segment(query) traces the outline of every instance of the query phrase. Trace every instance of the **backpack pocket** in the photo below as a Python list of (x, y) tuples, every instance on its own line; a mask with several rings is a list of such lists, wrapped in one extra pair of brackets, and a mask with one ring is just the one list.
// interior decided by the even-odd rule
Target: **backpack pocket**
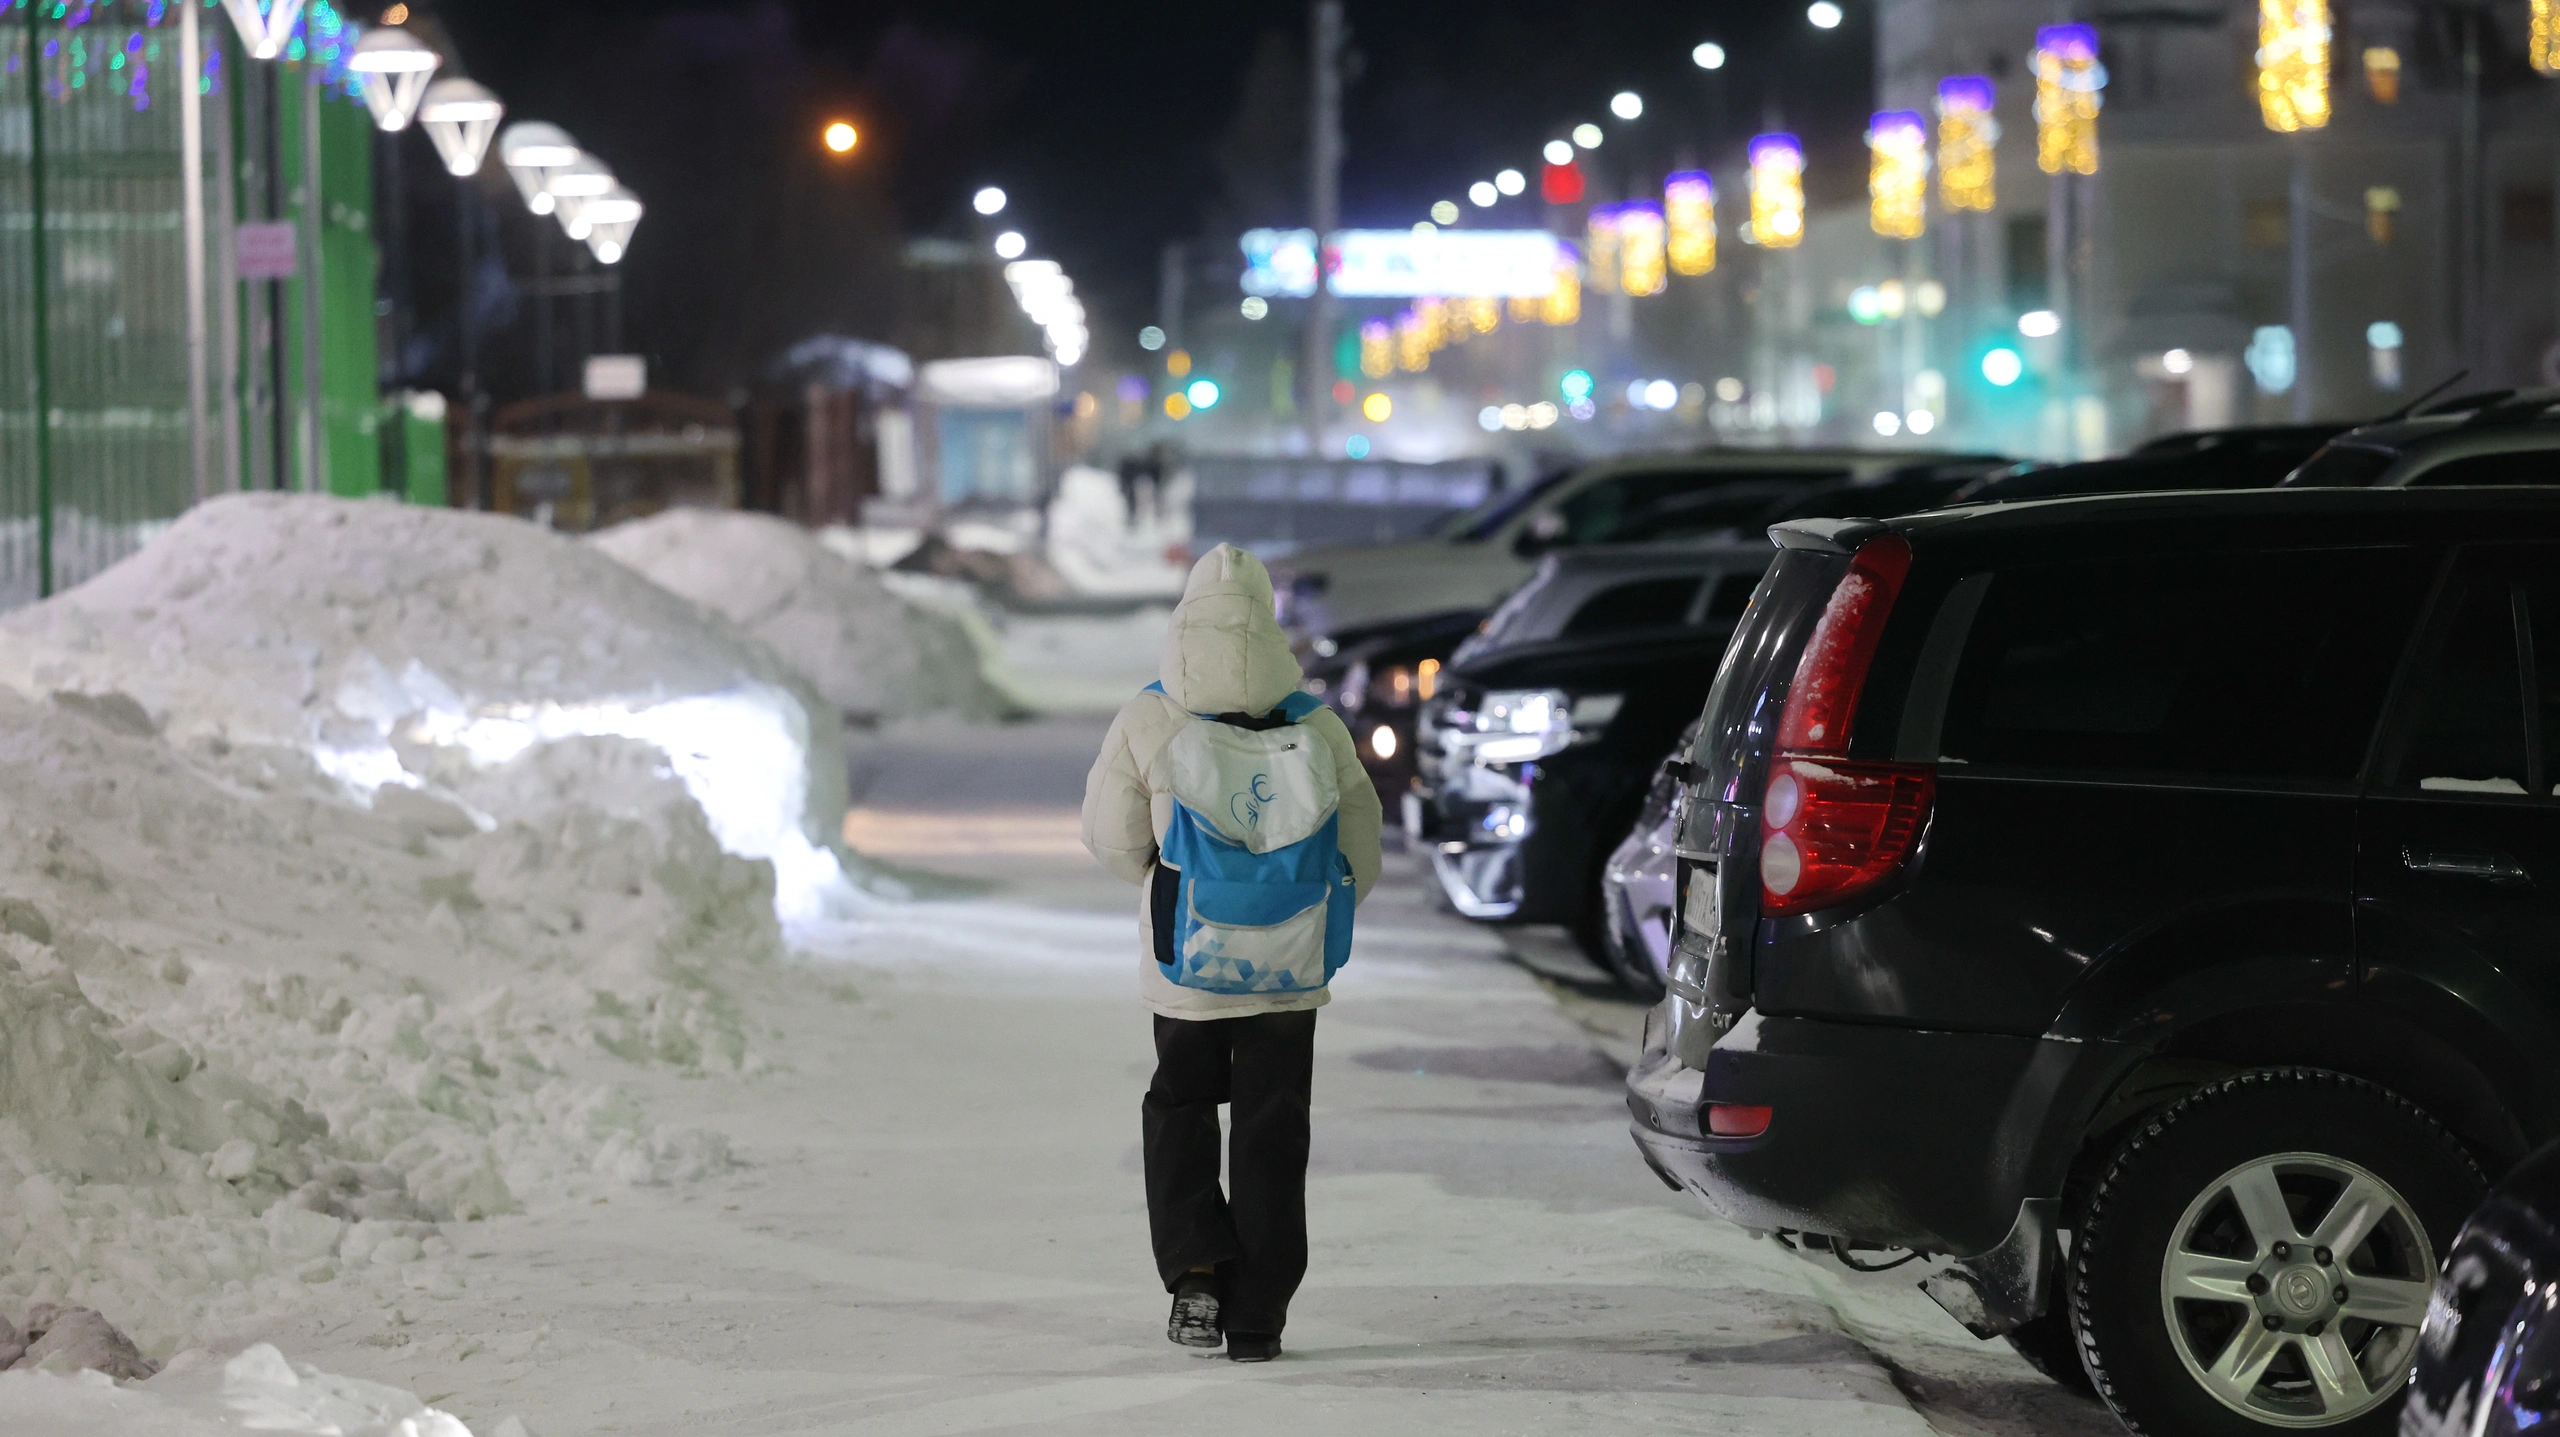
[(1301, 991), (1323, 987), (1327, 977), (1328, 920), (1332, 885), (1319, 882), (1255, 882), (1197, 878), (1184, 885), (1188, 902), (1179, 981), (1182, 985), (1206, 991), (1235, 994)]

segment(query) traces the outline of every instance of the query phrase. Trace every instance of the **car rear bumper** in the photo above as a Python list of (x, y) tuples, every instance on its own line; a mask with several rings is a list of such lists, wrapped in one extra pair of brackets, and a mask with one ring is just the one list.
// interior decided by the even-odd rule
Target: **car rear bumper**
[[(1627, 1078), (1635, 1141), (1651, 1167), (1736, 1224), (1961, 1257), (1989, 1253), (2008, 1240), (2026, 1199), (2056, 1197), (2090, 1114), (2139, 1054), (2127, 1045), (1837, 1023), (1751, 1013), (1716, 1043), (1703, 1070), (1684, 1067), (1670, 1052), (1649, 1049)], [(1748, 1139), (1709, 1136), (1702, 1111), (1710, 1102), (1768, 1106), (1773, 1114), (1766, 1132)]]

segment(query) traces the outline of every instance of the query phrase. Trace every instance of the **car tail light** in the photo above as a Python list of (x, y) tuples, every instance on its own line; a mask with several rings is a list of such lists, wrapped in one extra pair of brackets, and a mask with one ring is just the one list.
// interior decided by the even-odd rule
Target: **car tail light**
[(1913, 556), (1906, 540), (1889, 534), (1862, 545), (1828, 601), (1799, 662), (1779, 724), (1776, 747), (1783, 752), (1838, 756), (1848, 753), (1849, 730), (1870, 664)]
[(1771, 1106), (1715, 1103), (1707, 1106), (1706, 1115), (1708, 1132), (1715, 1137), (1741, 1138), (1756, 1137), (1766, 1133), (1774, 1116)]
[(1761, 814), (1760, 863), (1763, 914), (1774, 917), (1809, 912), (1841, 902), (1889, 877), (1907, 860), (1925, 827), (1934, 795), (1934, 769), (1928, 765), (1779, 758), (1774, 763)]

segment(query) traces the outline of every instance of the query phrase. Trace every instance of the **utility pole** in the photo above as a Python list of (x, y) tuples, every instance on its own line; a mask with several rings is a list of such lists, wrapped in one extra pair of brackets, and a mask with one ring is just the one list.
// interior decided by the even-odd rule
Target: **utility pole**
[(2476, 8), (2467, 4), (2460, 9), (2461, 44), (2456, 177), (2458, 213), (2456, 219), (2457, 250), (2453, 294), (2456, 310), (2456, 326), (2466, 367), (2479, 374), (2488, 371), (2486, 348), (2482, 342), (2481, 285), (2485, 270), (2482, 177), (2481, 61), (2479, 43), (2480, 16)]
[(28, 107), (31, 264), (31, 323), (38, 552), (38, 598), (52, 596), (54, 571), (53, 423), (50, 372), (50, 287), (53, 269), (49, 251), (44, 127), (43, 55), (39, 6), (31, 3), (24, 7), (26, 31), (23, 61)]
[(1326, 240), (1339, 226), (1339, 181), (1344, 148), (1341, 122), (1342, 76), (1345, 24), (1342, 0), (1313, 0), (1310, 11), (1310, 122), (1308, 150), (1311, 222), (1319, 256), (1315, 288), (1308, 304), (1299, 371), (1301, 414), (1310, 455), (1322, 453), (1326, 418), (1330, 411), (1334, 317), (1323, 257)]
[(2289, 265), (2288, 326), (2293, 337), (2295, 372), (2291, 393), (2291, 416), (2296, 423), (2309, 423), (2313, 410), (2312, 280), (2313, 250), (2311, 230), (2315, 211), (2309, 164), (2307, 135), (2292, 135), (2288, 225)]
[(180, 7), (180, 85), (185, 314), (188, 381), (188, 426), (193, 496), (201, 500), (211, 489), (213, 435), (210, 422), (210, 339), (208, 325), (207, 225), (204, 174), (205, 143), (204, 96), (195, 79), (203, 74), (200, 37), (200, 6), (191, 4)]

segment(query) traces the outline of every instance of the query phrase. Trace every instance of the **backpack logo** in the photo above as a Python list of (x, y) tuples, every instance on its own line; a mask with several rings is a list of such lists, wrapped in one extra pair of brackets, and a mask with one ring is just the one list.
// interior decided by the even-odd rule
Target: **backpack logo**
[(1232, 795), (1230, 801), (1230, 813), (1237, 823), (1248, 829), (1257, 829), (1264, 805), (1276, 801), (1277, 795), (1271, 788), (1268, 775), (1257, 773), (1245, 790)]

